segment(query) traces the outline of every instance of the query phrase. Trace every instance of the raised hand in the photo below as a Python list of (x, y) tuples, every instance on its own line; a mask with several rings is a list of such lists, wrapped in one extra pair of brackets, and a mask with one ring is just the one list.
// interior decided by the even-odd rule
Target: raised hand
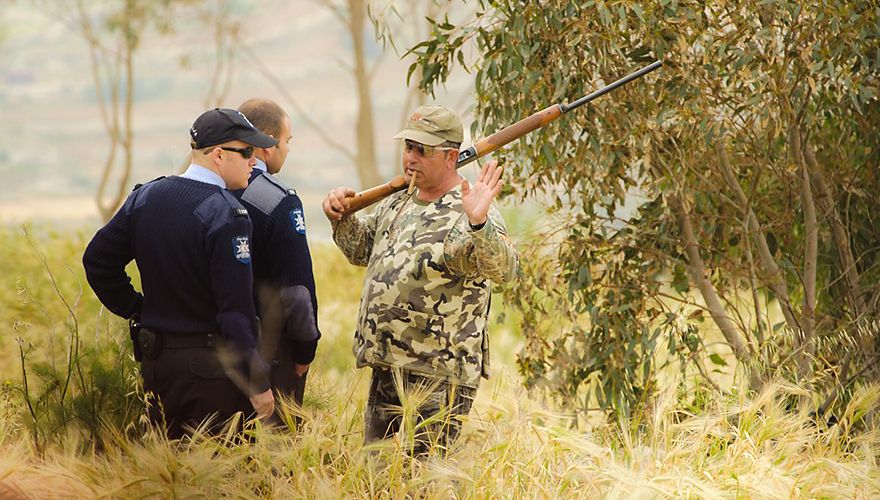
[(489, 209), (494, 199), (501, 191), (502, 183), (500, 179), (503, 169), (497, 166), (497, 161), (493, 160), (486, 163), (483, 167), (476, 183), (472, 187), (467, 180), (463, 180), (461, 184), (463, 209), (471, 225), (479, 225), (486, 222)]

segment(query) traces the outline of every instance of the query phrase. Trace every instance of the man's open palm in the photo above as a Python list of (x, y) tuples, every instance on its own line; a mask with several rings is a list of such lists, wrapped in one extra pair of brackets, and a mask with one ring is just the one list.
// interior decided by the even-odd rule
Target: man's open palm
[(503, 169), (497, 166), (497, 161), (493, 160), (484, 165), (476, 182), (472, 187), (467, 180), (462, 181), (461, 187), (462, 193), (462, 203), (464, 211), (472, 225), (477, 225), (486, 223), (489, 209), (494, 199), (501, 191), (502, 183), (500, 179)]

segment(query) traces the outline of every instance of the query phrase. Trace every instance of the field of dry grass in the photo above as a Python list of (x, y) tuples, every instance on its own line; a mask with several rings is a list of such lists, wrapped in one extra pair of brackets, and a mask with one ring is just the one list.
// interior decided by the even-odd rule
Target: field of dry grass
[[(0, 339), (0, 498), (93, 497), (178, 498), (182, 497), (447, 498), (681, 498), (874, 498), (880, 495), (879, 434), (860, 425), (862, 415), (880, 402), (879, 388), (863, 388), (836, 425), (816, 427), (805, 415), (789, 413), (781, 401), (799, 388), (773, 383), (756, 398), (717, 394), (699, 411), (687, 411), (671, 388), (649, 412), (622, 424), (608, 423), (574, 431), (570, 418), (523, 390), (513, 363), (519, 339), (511, 321), (492, 324), (494, 377), (483, 384), (461, 438), (444, 458), (410, 461), (404, 450), (414, 426), (407, 425), (399, 438), (367, 449), (362, 443), (362, 418), (369, 372), (353, 369), (350, 342), (362, 272), (349, 266), (334, 248), (322, 244), (313, 248), (323, 337), (310, 378), (304, 409), (285, 408), (305, 422), (295, 434), (255, 426), (250, 443), (198, 435), (188, 442), (170, 442), (134, 421), (125, 426), (103, 425), (98, 442), (74, 420), (41, 430), (23, 401), (19, 346), (27, 352), (33, 404), (39, 404), (39, 363), (65, 365), (73, 331), (79, 336), (81, 357), (91, 352), (115, 352), (107, 345), (124, 345), (123, 323), (103, 312), (84, 281), (79, 259), (85, 238), (31, 228), (29, 238), (16, 228), (0, 230), (0, 317), (3, 321)], [(417, 393), (399, 409), (405, 417), (412, 413)], [(123, 382), (134, 392), (134, 378)], [(43, 440), (34, 439), (35, 429), (42, 432)]]

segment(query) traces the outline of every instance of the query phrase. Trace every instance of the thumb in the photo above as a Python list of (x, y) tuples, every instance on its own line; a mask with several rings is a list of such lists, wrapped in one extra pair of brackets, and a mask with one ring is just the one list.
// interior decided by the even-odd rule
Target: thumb
[(470, 185), (467, 179), (463, 179), (465, 180), (462, 180), (461, 187), (462, 195), (465, 196), (470, 192)]

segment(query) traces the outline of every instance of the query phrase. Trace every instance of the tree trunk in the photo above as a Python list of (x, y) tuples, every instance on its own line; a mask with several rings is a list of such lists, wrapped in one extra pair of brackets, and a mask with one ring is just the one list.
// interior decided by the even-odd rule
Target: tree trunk
[(358, 111), (356, 121), (356, 136), (357, 149), (355, 160), (360, 181), (362, 187), (367, 188), (381, 184), (383, 180), (378, 171), (375, 148), (375, 135), (372, 104), (370, 76), (365, 62), (364, 29), (366, 18), (366, 6), (364, 0), (349, 0), (349, 30), (353, 44), (354, 66), (353, 70), (358, 98)]
[[(832, 236), (837, 252), (842, 275), (847, 287), (847, 297), (852, 309), (854, 322), (864, 318), (867, 313), (867, 306), (863, 289), (860, 284), (860, 274), (855, 261), (850, 244), (850, 236), (837, 209), (833, 193), (825, 178), (824, 170), (819, 164), (811, 147), (807, 144), (803, 148), (805, 159), (817, 188), (816, 202), (820, 210), (828, 220), (832, 231)], [(864, 343), (862, 347), (868, 347)]]
[(803, 279), (804, 293), (802, 317), (802, 335), (796, 336), (797, 341), (797, 350), (795, 358), (798, 365), (799, 380), (806, 380), (812, 373), (812, 359), (815, 355), (815, 321), (816, 299), (816, 280), (818, 253), (818, 227), (815, 207), (808, 168), (802, 154), (802, 140), (800, 130), (796, 123), (791, 123), (789, 127), (789, 143), (799, 176), (801, 197), (805, 231), (804, 244), (804, 260)]
[[(134, 91), (134, 76), (133, 61), (136, 44), (133, 37), (126, 37), (125, 68), (126, 88), (124, 118), (124, 133), (123, 148), (124, 154), (123, 173), (118, 185), (117, 195), (111, 203), (113, 213), (121, 206), (126, 197), (126, 192), (128, 191), (133, 161), (133, 113)], [(130, 0), (127, 4), (127, 23), (131, 25), (135, 7), (134, 2)]]
[(800, 325), (792, 308), (788, 288), (781, 270), (770, 252), (766, 237), (748, 200), (733, 172), (725, 147), (720, 141), (715, 148), (718, 155), (722, 173), (729, 186), (734, 192), (736, 199), (745, 218), (750, 233), (757, 246), (759, 261), (773, 291), (778, 301), (787, 325), (796, 333), (800, 331)]
[(761, 381), (756, 371), (752, 370), (752, 365), (753, 358), (746, 344), (737, 330), (735, 325), (725, 310), (717, 291), (711, 281), (707, 276), (708, 272), (701, 256), (698, 243), (692, 225), (689, 212), (683, 200), (677, 195), (673, 195), (669, 203), (678, 214), (680, 232), (688, 259), (688, 270), (699, 290), (713, 319), (739, 362), (744, 365), (749, 376), (750, 388), (757, 391), (761, 386)]

